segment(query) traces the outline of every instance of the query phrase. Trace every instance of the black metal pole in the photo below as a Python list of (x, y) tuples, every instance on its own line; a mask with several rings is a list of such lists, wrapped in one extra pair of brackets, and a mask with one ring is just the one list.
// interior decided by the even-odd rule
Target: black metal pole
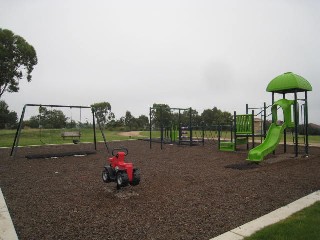
[(178, 121), (179, 135), (179, 144), (180, 146), (181, 142), (182, 138), (181, 140), (182, 135), (181, 126), (181, 121), (180, 110), (179, 108), (178, 117)]
[(263, 130), (264, 140), (266, 137), (266, 123), (267, 119), (266, 121), (267, 116), (266, 103), (265, 101), (264, 103), (264, 115), (263, 126)]
[(93, 121), (93, 125), (94, 139), (94, 144), (95, 150), (97, 150), (97, 146), (96, 133), (95, 118), (95, 113), (94, 108), (91, 108)]
[(162, 112), (162, 108), (160, 108), (160, 124), (161, 138), (161, 151), (163, 148), (163, 125)]
[(237, 130), (236, 115), (236, 111), (234, 111), (234, 120), (233, 118), (234, 124), (234, 148), (236, 151), (237, 147)]
[[(287, 149), (287, 133), (286, 135), (287, 131), (285, 127), (283, 134), (284, 134), (284, 153), (286, 153)], [(283, 99), (285, 99), (285, 93), (283, 93)]]
[(221, 139), (221, 125), (218, 125), (218, 148), (220, 151)]
[(231, 142), (233, 142), (233, 125), (231, 121), (230, 127), (230, 131), (231, 135), (230, 134)]
[(252, 135), (252, 148), (256, 147), (255, 146), (255, 136), (254, 121), (254, 110), (252, 110), (251, 120), (252, 122), (252, 127), (251, 131)]
[(204, 125), (202, 123), (202, 144), (204, 147)]
[(189, 133), (190, 137), (190, 146), (192, 146), (193, 142), (192, 129), (193, 131), (192, 126), (192, 109), (190, 106), (189, 113), (189, 131), (190, 135)]
[(308, 102), (307, 91), (305, 91), (305, 108), (304, 112), (305, 120), (305, 136), (306, 140), (305, 145), (305, 155), (308, 156), (309, 141), (308, 140)]
[[(274, 92), (272, 92), (272, 107), (274, 103)], [(274, 116), (272, 116), (272, 124), (273, 122)], [(273, 154), (275, 154), (275, 150), (274, 149)], [(272, 108), (271, 106), (271, 110), (272, 112)]]
[(150, 144), (149, 142), (150, 148), (151, 150), (152, 146), (152, 124), (151, 115), (152, 109), (150, 106), (149, 111), (149, 138)]
[(272, 92), (272, 106), (274, 103), (274, 92)]
[(297, 90), (295, 90), (294, 95), (294, 100), (295, 98), (294, 105), (294, 110), (295, 126), (295, 157), (299, 156), (298, 155), (298, 119), (297, 102)]
[(24, 105), (22, 113), (20, 119), (18, 127), (16, 132), (14, 141), (12, 147), (11, 151), (10, 156), (14, 156), (16, 152), (16, 148), (18, 147), (20, 136), (21, 131), (23, 123), (24, 116), (26, 108), (27, 105)]

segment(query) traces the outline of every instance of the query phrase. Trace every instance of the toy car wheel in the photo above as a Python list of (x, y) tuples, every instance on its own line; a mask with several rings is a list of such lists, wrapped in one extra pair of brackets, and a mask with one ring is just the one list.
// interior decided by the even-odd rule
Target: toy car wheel
[(129, 181), (129, 180), (128, 176), (126, 172), (118, 172), (116, 176), (117, 188), (117, 189), (121, 189), (120, 188), (128, 185)]
[(132, 185), (134, 186), (139, 184), (140, 182), (140, 169), (137, 168), (133, 170), (133, 176)]
[(103, 182), (107, 183), (110, 182), (110, 178), (109, 173), (105, 168), (102, 172), (102, 178)]

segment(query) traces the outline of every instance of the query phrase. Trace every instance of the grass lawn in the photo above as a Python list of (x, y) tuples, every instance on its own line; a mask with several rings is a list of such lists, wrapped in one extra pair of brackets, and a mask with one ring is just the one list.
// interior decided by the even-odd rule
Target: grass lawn
[[(43, 130), (35, 129), (22, 129), (19, 142), (19, 146), (37, 145), (48, 144), (56, 144), (71, 143), (73, 138), (68, 138), (64, 139), (60, 136), (63, 131), (78, 131), (78, 129), (41, 129)], [(134, 139), (141, 138), (149, 138), (149, 131), (141, 131), (139, 137), (133, 136), (124, 136), (120, 135), (121, 131), (104, 131), (107, 141), (120, 140)], [(0, 130), (0, 147), (11, 147), (13, 143), (16, 131), (17, 130)], [(81, 128), (81, 142), (93, 142), (93, 130), (88, 128)], [(204, 131), (204, 138), (218, 138), (218, 132), (216, 131)], [(227, 140), (231, 138), (230, 131), (222, 131), (221, 134), (221, 140)], [(309, 143), (320, 143), (320, 136), (309, 136)], [(193, 132), (193, 137), (202, 139), (202, 131), (197, 130)], [(96, 133), (97, 141), (104, 141), (100, 131), (97, 129)], [(152, 138), (160, 138), (160, 131), (152, 131)], [(292, 137), (287, 136), (287, 143), (292, 143)], [(260, 137), (256, 137), (256, 141), (260, 141)]]
[[(70, 132), (79, 130), (76, 129), (42, 129), (41, 131), (38, 129), (22, 129), (19, 142), (19, 146), (37, 145), (48, 144), (56, 144), (71, 143), (73, 138), (68, 138), (64, 139), (60, 136), (63, 131)], [(119, 131), (104, 131), (107, 141), (120, 140), (134, 139), (146, 137), (150, 136), (148, 131), (140, 132), (143, 137), (127, 136), (121, 136)], [(17, 130), (0, 130), (0, 147), (11, 147), (13, 143), (16, 131)], [(93, 142), (94, 134), (92, 129), (87, 129), (83, 128), (81, 131), (81, 139), (80, 137), (81, 142)], [(97, 141), (104, 141), (101, 132), (97, 129), (96, 134)]]
[(249, 237), (245, 238), (245, 240), (304, 240), (311, 239), (313, 240), (320, 239), (320, 201), (311, 206), (300, 211), (296, 213), (284, 220), (272, 225), (268, 226)]

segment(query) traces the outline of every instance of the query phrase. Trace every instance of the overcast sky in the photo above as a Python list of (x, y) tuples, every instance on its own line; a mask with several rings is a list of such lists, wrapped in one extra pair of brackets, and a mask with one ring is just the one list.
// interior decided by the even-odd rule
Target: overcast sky
[(275, 77), (286, 72), (293, 72), (306, 78), (314, 88), (309, 94), (309, 122), (320, 123), (319, 67), (320, 59), (320, 1), (316, 0), (165, 0), (158, 1), (144, 0), (21, 0), (0, 0), (0, 28), (9, 29), (26, 39), (37, 50), (38, 62), (34, 70), (32, 82), (21, 81), (19, 93), (4, 93), (3, 98), (12, 110), (20, 115), (24, 104), (31, 103), (73, 105), (89, 105), (96, 102), (108, 101), (117, 118), (124, 116), (127, 109), (136, 117), (142, 114), (148, 115), (150, 106), (154, 103), (164, 103), (174, 107), (186, 108), (191, 106), (200, 113), (205, 109), (217, 107), (225, 111), (244, 113), (246, 103), (253, 107), (260, 107), (264, 102), (271, 103), (271, 93), (266, 92), (267, 85)]

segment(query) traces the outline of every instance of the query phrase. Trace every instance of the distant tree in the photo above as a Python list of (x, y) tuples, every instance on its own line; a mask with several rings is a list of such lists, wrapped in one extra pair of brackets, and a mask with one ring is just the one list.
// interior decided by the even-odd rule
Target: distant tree
[(149, 121), (148, 117), (144, 115), (140, 115), (136, 120), (137, 120), (139, 130), (147, 130), (149, 126)]
[(68, 119), (61, 110), (57, 110), (53, 109), (54, 110), (49, 110), (45, 107), (40, 106), (39, 109), (39, 114), (35, 116), (31, 116), (29, 120), (30, 121), (25, 121), (25, 125), (30, 127), (33, 128), (39, 128), (54, 129), (65, 128), (67, 125), (67, 119)]
[(232, 122), (233, 116), (231, 113), (224, 111), (223, 113), (222, 111), (219, 119), (220, 123), (228, 124)]
[[(186, 110), (184, 110), (180, 115), (180, 123), (181, 125), (186, 126), (190, 125), (190, 109)], [(200, 125), (201, 119), (199, 116), (198, 112), (194, 109), (191, 109), (191, 124), (192, 126), (196, 126)], [(178, 121), (177, 119), (176, 122)], [(175, 115), (177, 115), (176, 113)]]
[(25, 77), (29, 83), (32, 78), (31, 73), (37, 63), (37, 58), (35, 49), (23, 38), (15, 34), (9, 30), (0, 28), (0, 99), (5, 91), (10, 92), (18, 92), (19, 88), (19, 81)]
[(219, 109), (216, 107), (215, 107), (211, 109), (206, 109), (202, 112), (201, 117), (204, 124), (208, 126), (212, 125), (223, 124), (227, 124), (231, 123), (232, 119), (232, 117), (231, 113), (227, 112), (223, 112)]
[(31, 116), (29, 120), (25, 121), (24, 120), (24, 125), (29, 127), (32, 128), (39, 128), (40, 123), (39, 122), (39, 115), (35, 116)]
[[(308, 124), (308, 135), (320, 135), (320, 126), (310, 123), (312, 124)], [(305, 129), (305, 125), (301, 124), (303, 125), (298, 125), (298, 133), (301, 135), (306, 135)], [(292, 131), (294, 131), (293, 128)]]
[(94, 110), (96, 118), (99, 124), (103, 126), (104, 127), (110, 122), (115, 119), (115, 115), (114, 114), (111, 110), (111, 104), (108, 102), (98, 102), (100, 103), (95, 103), (90, 106), (94, 109)]
[(10, 128), (14, 128), (16, 126), (17, 122), (17, 113), (13, 111), (10, 111), (8, 106), (5, 101), (0, 101), (0, 129)]
[(216, 118), (212, 109), (206, 109), (202, 112), (201, 116), (202, 120), (203, 120), (204, 124), (208, 126), (217, 124), (216, 119)]
[(126, 111), (124, 121), (126, 128), (127, 126), (130, 131), (131, 131), (133, 126), (134, 121), (134, 117), (132, 115), (130, 111)]
[(172, 116), (170, 106), (166, 104), (158, 104), (154, 103), (152, 108), (153, 108), (151, 112), (152, 122), (153, 123), (155, 127), (161, 127), (161, 123), (163, 127), (169, 126), (171, 124), (172, 120)]

